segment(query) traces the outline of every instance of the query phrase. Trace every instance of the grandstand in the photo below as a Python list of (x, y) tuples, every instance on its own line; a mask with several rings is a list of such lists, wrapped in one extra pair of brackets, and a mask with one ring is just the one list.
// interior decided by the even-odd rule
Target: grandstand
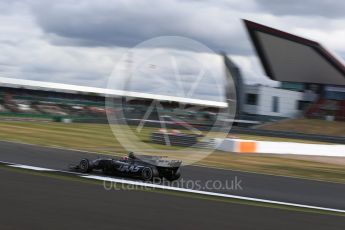
[[(12, 117), (44, 119), (48, 119), (56, 121), (63, 121), (107, 123), (107, 110), (122, 110), (128, 122), (134, 123), (141, 120), (151, 103), (159, 97), (162, 107), (161, 111), (154, 111), (146, 119), (150, 121), (159, 120), (157, 112), (164, 116), (167, 123), (175, 123), (168, 119), (173, 116), (178, 117), (182, 120), (186, 120), (194, 125), (208, 126), (212, 125), (219, 110), (226, 107), (226, 103), (208, 101), (186, 98), (180, 98), (146, 94), (140, 93), (136, 94), (125, 95), (125, 92), (112, 91), (107, 89), (69, 85), (63, 84), (14, 79), (0, 78), (0, 116), (5, 117), (11, 116)], [(118, 104), (114, 104), (113, 108), (107, 108), (105, 104), (105, 96), (110, 96), (118, 99)], [(184, 108), (179, 107), (181, 102)], [(125, 97), (125, 103), (122, 103)], [(197, 110), (193, 109), (197, 106)]]

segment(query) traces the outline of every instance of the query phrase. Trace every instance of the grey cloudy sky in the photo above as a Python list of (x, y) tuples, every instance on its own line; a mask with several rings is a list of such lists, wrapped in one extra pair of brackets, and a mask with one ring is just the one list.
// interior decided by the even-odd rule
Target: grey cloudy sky
[(145, 1), (131, 0), (17, 0), (0, 0), (0, 75), (6, 77), (21, 78), (103, 87), (118, 60), (130, 48), (145, 40), (158, 36), (170, 35), (191, 38), (204, 44), (216, 52), (225, 51), (241, 68), (248, 82), (253, 83), (269, 83), (263, 72), (243, 25), (240, 19), (245, 18), (318, 41), (341, 57), (345, 56), (345, 2), (332, 0), (325, 1), (311, 0), (300, 1), (296, 0), (248, 0), (244, 1), (232, 0), (207, 0), (203, 1), (191, 0), (149, 0)]

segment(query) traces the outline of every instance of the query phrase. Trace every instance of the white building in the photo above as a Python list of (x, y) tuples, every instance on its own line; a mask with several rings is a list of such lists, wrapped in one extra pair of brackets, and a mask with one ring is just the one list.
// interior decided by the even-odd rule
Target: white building
[(291, 90), (259, 85), (244, 85), (244, 91), (243, 112), (247, 114), (263, 116), (278, 117), (296, 117), (301, 113), (303, 108), (302, 104), (305, 98), (304, 92), (300, 92)]

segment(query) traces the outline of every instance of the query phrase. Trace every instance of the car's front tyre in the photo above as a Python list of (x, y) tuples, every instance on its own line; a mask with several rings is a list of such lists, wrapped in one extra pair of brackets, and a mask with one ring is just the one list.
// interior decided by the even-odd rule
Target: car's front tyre
[(87, 173), (91, 172), (91, 170), (90, 163), (88, 159), (85, 158), (81, 160), (79, 164), (79, 171), (83, 173)]

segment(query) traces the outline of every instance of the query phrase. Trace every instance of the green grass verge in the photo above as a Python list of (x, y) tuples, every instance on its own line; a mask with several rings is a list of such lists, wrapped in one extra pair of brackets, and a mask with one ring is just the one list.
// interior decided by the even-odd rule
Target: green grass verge
[(345, 122), (335, 121), (328, 121), (316, 119), (288, 119), (277, 122), (265, 124), (260, 126), (260, 129), (270, 130), (287, 131), (311, 134), (327, 135), (334, 136), (340, 136), (345, 137)]

